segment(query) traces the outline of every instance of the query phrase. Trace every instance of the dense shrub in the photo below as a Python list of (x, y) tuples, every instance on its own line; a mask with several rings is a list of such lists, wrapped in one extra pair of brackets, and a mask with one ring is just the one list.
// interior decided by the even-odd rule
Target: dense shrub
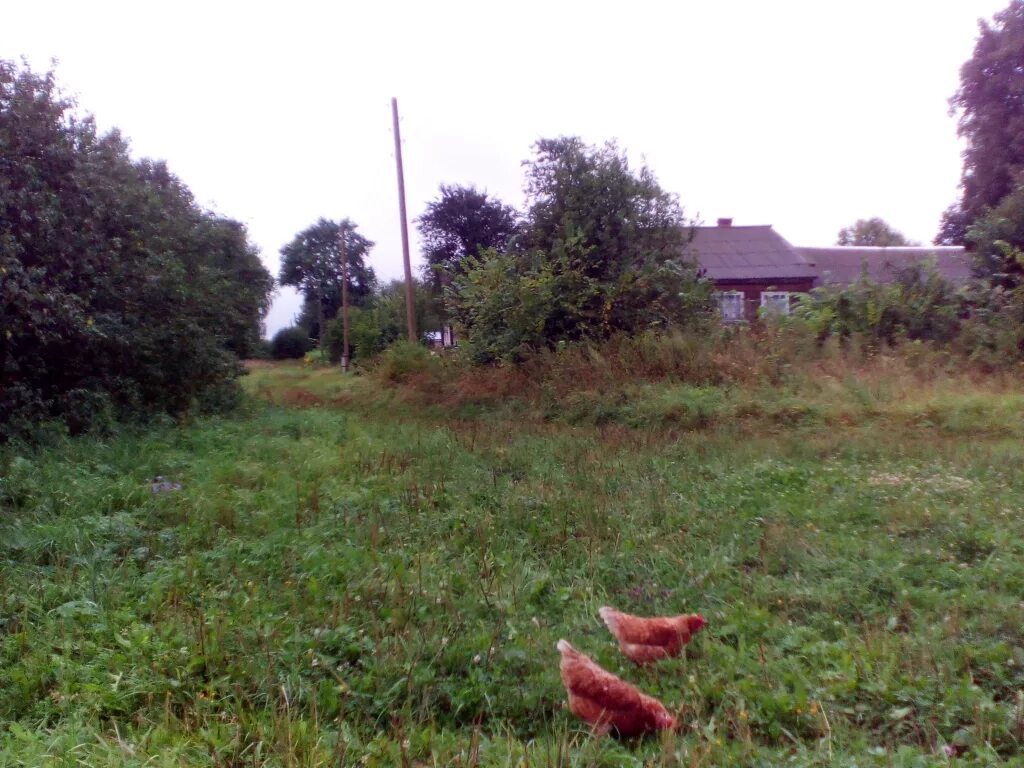
[(40, 75), (0, 60), (0, 435), (0, 439), (36, 436), (39, 423), (55, 421), (76, 432), (117, 419), (219, 407), (229, 400), (223, 393), (242, 372), (237, 357), (250, 354), (259, 339), (261, 319), (268, 308), (273, 282), (240, 224), (199, 208), (187, 187), (160, 162), (131, 160), (127, 144), (116, 131), (100, 136), (92, 119), (76, 116), (73, 103), (59, 94), (52, 74)]
[[(394, 342), (399, 336), (397, 329), (382, 321), (381, 312), (377, 305), (363, 309), (354, 307), (350, 309), (349, 354), (352, 359), (367, 360), (381, 353), (389, 343)], [(340, 361), (343, 353), (343, 323), (339, 317), (327, 322), (323, 342), (323, 347), (330, 361), (336, 363)]]
[[(379, 354), (398, 340), (407, 337), (405, 290), (404, 282), (395, 280), (387, 284), (365, 301), (363, 307), (350, 307), (350, 357), (365, 361)], [(440, 329), (441, 321), (434, 298), (427, 286), (422, 281), (414, 281), (416, 326), (421, 336), (430, 331)], [(324, 340), (324, 348), (332, 362), (340, 361), (343, 348), (343, 327), (340, 315), (327, 322)]]
[(1008, 364), (1024, 359), (1024, 287), (1010, 288), (980, 286), (969, 292), (969, 314), (963, 323), (956, 344), (958, 350), (987, 369), (992, 370), (1004, 367)]
[(804, 324), (821, 338), (836, 336), (842, 339), (858, 336), (876, 345), (892, 345), (903, 339), (949, 343), (958, 335), (965, 308), (965, 297), (931, 267), (916, 265), (901, 271), (894, 282), (885, 284), (876, 283), (864, 276), (852, 285), (840, 287), (823, 286), (802, 297), (794, 313), (794, 322)]
[(420, 379), (428, 378), (433, 380), (440, 371), (441, 363), (435, 355), (422, 345), (403, 341), (398, 341), (389, 347), (380, 355), (375, 373), (389, 383), (403, 383), (415, 378)]
[(313, 343), (304, 328), (297, 326), (283, 328), (276, 332), (270, 343), (270, 354), (273, 359), (278, 360), (303, 358), (307, 352), (312, 349)]

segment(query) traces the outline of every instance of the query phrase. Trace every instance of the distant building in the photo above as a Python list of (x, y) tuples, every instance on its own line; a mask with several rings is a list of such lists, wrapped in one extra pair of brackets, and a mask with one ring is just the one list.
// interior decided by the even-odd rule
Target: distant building
[(713, 281), (719, 292), (719, 305), (723, 319), (728, 322), (756, 319), (761, 308), (789, 314), (790, 294), (810, 291), (819, 277), (813, 265), (769, 225), (757, 226), (732, 226), (732, 219), (719, 219), (716, 227), (697, 227), (690, 247), (706, 277)]
[(862, 247), (856, 246), (794, 247), (769, 225), (749, 226), (733, 226), (732, 219), (718, 219), (717, 227), (696, 227), (691, 249), (705, 276), (715, 283), (723, 321), (755, 320), (762, 311), (789, 314), (792, 294), (806, 292), (819, 285), (846, 285), (854, 283), (862, 274), (877, 283), (893, 282), (901, 270), (916, 264), (931, 264), (943, 278), (955, 285), (962, 285), (971, 278), (970, 260), (962, 247)]

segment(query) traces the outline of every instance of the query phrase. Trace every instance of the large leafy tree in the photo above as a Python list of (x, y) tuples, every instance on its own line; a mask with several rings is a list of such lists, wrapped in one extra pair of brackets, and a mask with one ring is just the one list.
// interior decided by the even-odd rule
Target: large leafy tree
[(536, 142), (534, 159), (526, 164), (526, 185), (528, 204), (527, 245), (553, 254), (569, 247), (576, 255), (568, 259), (570, 265), (589, 277), (608, 280), (636, 273), (649, 263), (679, 259), (690, 240), (689, 225), (675, 196), (662, 190), (651, 170), (645, 166), (633, 171), (625, 155), (612, 141), (599, 147), (588, 146), (579, 137), (560, 137)]
[(503, 249), (519, 228), (515, 209), (472, 187), (440, 185), (438, 198), (428, 203), (425, 213), (416, 220), (423, 244), (423, 252), (426, 262), (424, 273), (425, 281), (437, 291), (454, 276), (462, 274), (466, 260), (487, 249)]
[(323, 218), (296, 235), (293, 240), (282, 248), (279, 280), (281, 284), (296, 287), (304, 295), (304, 306), (300, 321), (312, 337), (319, 338), (327, 320), (335, 317), (341, 305), (342, 270), (340, 231), (344, 231), (348, 269), (348, 285), (349, 299), (354, 307), (366, 306), (372, 296), (376, 283), (375, 272), (366, 263), (366, 259), (374, 244), (357, 231), (357, 225), (347, 219), (337, 222)]
[(1024, 169), (1024, 0), (1012, 0), (1007, 8), (995, 15), (993, 22), (982, 21), (972, 57), (961, 67), (961, 84), (950, 103), (959, 113), (959, 134), (965, 141), (961, 200), (945, 212), (938, 238), (939, 243), (963, 243), (968, 227), (989, 208), (994, 207), (1022, 181), (1021, 174)]
[(653, 328), (664, 328), (709, 315), (709, 286), (698, 278), (696, 265), (686, 255), (692, 229), (675, 196), (663, 191), (649, 168), (632, 169), (624, 153), (612, 142), (596, 148), (573, 136), (538, 141), (533, 159), (526, 163), (528, 209), (522, 237), (513, 249), (483, 252), (449, 290), (449, 307), (467, 331), (470, 353), (479, 360), (515, 357), (527, 349), (566, 340), (604, 338), (619, 332), (633, 333)]
[(909, 240), (900, 232), (879, 217), (875, 217), (867, 219), (859, 219), (851, 225), (840, 230), (837, 239), (837, 245), (844, 246), (872, 246), (883, 247), (908, 246), (916, 244)]
[(552, 317), (549, 332), (559, 337), (605, 336), (618, 331), (632, 332), (649, 326), (665, 326), (680, 320), (685, 304), (676, 300), (695, 279), (695, 265), (684, 257), (693, 232), (676, 196), (663, 190), (648, 166), (632, 169), (626, 156), (613, 141), (600, 146), (587, 146), (578, 136), (538, 140), (533, 160), (526, 164), (527, 216), (526, 245), (545, 254), (565, 294), (566, 317)]
[(131, 160), (127, 144), (117, 132), (99, 135), (91, 118), (78, 116), (74, 103), (60, 94), (52, 73), (41, 75), (0, 60), (0, 437), (30, 433), (37, 423), (57, 419), (78, 430), (105, 418), (161, 411), (179, 412), (226, 395), (239, 371), (236, 357), (248, 354), (256, 342), (273, 285), (241, 225), (197, 207), (187, 187), (160, 162)]

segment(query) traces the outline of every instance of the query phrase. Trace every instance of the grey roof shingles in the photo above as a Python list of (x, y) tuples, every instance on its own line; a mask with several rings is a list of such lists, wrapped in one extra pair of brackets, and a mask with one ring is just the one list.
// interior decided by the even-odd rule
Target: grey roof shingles
[(762, 281), (792, 279), (813, 279), (818, 275), (813, 265), (802, 254), (768, 225), (750, 226), (696, 227), (691, 249), (697, 261), (710, 279), (717, 281), (742, 280)]
[(765, 282), (791, 280), (813, 280), (820, 285), (854, 283), (862, 273), (875, 282), (892, 282), (900, 270), (915, 264), (932, 263), (941, 276), (955, 285), (963, 285), (972, 277), (969, 257), (962, 247), (938, 246), (914, 247), (872, 247), (850, 246), (816, 247), (794, 247), (768, 225), (754, 226), (723, 226), (695, 227), (691, 251), (709, 279), (718, 282)]
[(816, 265), (819, 276), (819, 285), (838, 285), (853, 284), (863, 273), (873, 282), (884, 283), (893, 282), (899, 271), (916, 264), (932, 264), (940, 276), (955, 285), (962, 285), (972, 278), (970, 259), (963, 248), (954, 246), (888, 247), (836, 246), (832, 247), (800, 247), (796, 249), (806, 260)]

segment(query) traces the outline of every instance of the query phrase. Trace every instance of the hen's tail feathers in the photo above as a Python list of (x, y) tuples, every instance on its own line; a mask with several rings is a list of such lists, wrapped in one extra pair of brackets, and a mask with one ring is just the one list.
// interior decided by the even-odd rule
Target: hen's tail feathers
[(619, 632), (620, 613), (613, 608), (608, 606), (603, 606), (598, 611), (599, 615), (606, 625), (611, 633), (617, 636)]

